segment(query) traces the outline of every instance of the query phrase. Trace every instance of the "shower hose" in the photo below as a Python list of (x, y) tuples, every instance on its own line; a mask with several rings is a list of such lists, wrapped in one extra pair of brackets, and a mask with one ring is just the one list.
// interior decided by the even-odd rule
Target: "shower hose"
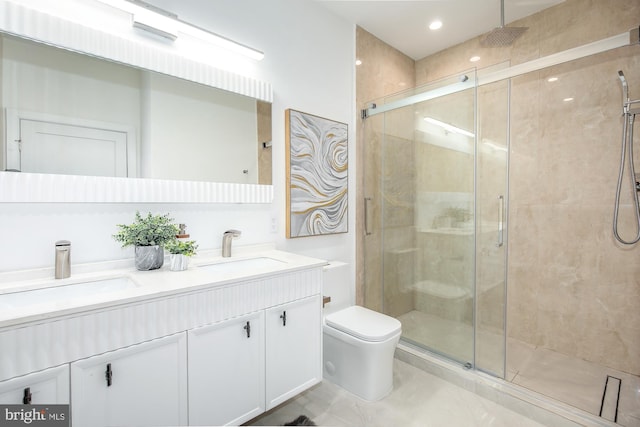
[[(631, 102), (626, 98), (623, 104), (624, 117), (622, 145), (619, 175), (617, 183), (615, 202), (613, 226), (613, 232), (617, 241), (625, 245), (632, 245), (640, 241), (640, 202), (638, 194), (640, 190), (640, 184), (636, 182), (633, 151), (633, 131), (635, 119), (635, 113), (630, 111), (630, 106)], [(628, 163), (629, 173), (635, 205), (636, 235), (634, 239), (627, 241), (620, 236), (618, 229), (618, 224), (620, 204), (620, 200), (623, 178), (626, 163)], [(626, 86), (626, 81), (622, 83)]]

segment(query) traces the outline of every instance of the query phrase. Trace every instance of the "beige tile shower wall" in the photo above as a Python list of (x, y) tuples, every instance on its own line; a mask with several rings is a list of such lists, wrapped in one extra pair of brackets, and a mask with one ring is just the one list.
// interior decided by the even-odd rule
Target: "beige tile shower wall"
[[(385, 124), (381, 114), (359, 122), (357, 133), (357, 237), (357, 274), (356, 303), (381, 311), (383, 307), (383, 267), (386, 263), (387, 280), (397, 279), (403, 286), (393, 290), (387, 289), (389, 299), (385, 304), (386, 311), (398, 314), (411, 309), (412, 301), (404, 291), (404, 285), (413, 280), (412, 273), (402, 266), (407, 265), (407, 257), (412, 256), (410, 251), (402, 250), (412, 247), (413, 234), (408, 231), (413, 223), (413, 207), (404, 206), (414, 197), (413, 185), (410, 168), (404, 168), (406, 185), (397, 184), (394, 188), (398, 193), (383, 195), (382, 190), (385, 182), (389, 183), (388, 177), (398, 170), (403, 160), (412, 160), (407, 142), (412, 140), (412, 126), (407, 127), (405, 123), (390, 120)], [(357, 27), (356, 38), (356, 57), (363, 62), (356, 68), (356, 105), (359, 113), (365, 103), (415, 86), (415, 65), (414, 61), (362, 29)], [(383, 199), (387, 196), (391, 197), (385, 216), (393, 222), (393, 231), (385, 236), (387, 254), (382, 253), (383, 236), (381, 227)], [(383, 169), (382, 156), (384, 150), (389, 151), (390, 143), (399, 148), (393, 161)], [(369, 197), (368, 208), (368, 218), (365, 220), (364, 197)], [(382, 146), (385, 137), (382, 132), (387, 132), (387, 143)], [(365, 235), (365, 222), (371, 234)]]
[(413, 310), (413, 286), (416, 279), (415, 266), (416, 253), (414, 220), (415, 216), (415, 183), (416, 167), (412, 134), (413, 114), (401, 111), (394, 111), (385, 114), (385, 128), (381, 151), (383, 159), (381, 180), (382, 188), (378, 198), (382, 205), (383, 228), (381, 232), (383, 237), (382, 251), (383, 261), (383, 312), (395, 317)]
[(257, 148), (258, 154), (258, 183), (262, 185), (272, 185), (272, 147), (264, 147), (264, 143), (271, 143), (272, 139), (272, 108), (271, 104), (263, 101), (257, 101), (256, 105), (257, 113), (257, 137), (258, 144)]
[[(632, 98), (640, 98), (640, 46), (632, 46), (514, 78), (511, 93), (510, 201), (509, 205), (508, 336), (519, 340), (638, 375), (640, 368), (640, 247), (625, 248), (614, 242), (611, 229), (614, 198), (620, 152), (621, 120), (621, 92), (616, 70), (623, 69), (629, 81)], [(416, 83), (420, 84), (468, 69), (472, 55), (481, 55), (480, 68), (510, 60), (512, 65), (625, 32), (640, 24), (640, 2), (624, 0), (567, 0), (561, 4), (510, 25), (530, 27), (528, 31), (509, 48), (480, 48), (477, 38), (416, 62)], [(627, 236), (633, 233), (631, 208), (627, 202), (621, 213)], [(547, 81), (551, 76), (560, 78), (554, 84)], [(479, 122), (487, 118), (479, 111)]]

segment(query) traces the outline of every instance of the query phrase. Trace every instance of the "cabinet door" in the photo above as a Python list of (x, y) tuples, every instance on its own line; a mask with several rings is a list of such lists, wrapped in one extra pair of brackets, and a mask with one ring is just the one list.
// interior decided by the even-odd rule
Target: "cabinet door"
[(72, 421), (74, 426), (130, 426), (187, 425), (186, 358), (186, 335), (181, 333), (84, 359), (71, 364), (71, 381)]
[(267, 411), (322, 380), (321, 333), (321, 299), (318, 295), (271, 308), (266, 311), (266, 387)]
[(189, 425), (238, 425), (264, 412), (265, 401), (264, 378), (264, 311), (254, 313), (197, 329), (188, 332), (189, 400)]
[(63, 365), (27, 375), (0, 382), (0, 404), (69, 404), (69, 365)]

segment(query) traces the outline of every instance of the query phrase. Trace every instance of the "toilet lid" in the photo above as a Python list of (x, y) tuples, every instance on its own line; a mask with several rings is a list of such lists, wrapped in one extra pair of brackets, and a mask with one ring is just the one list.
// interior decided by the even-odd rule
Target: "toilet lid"
[(325, 320), (327, 325), (358, 338), (367, 341), (383, 341), (399, 333), (402, 324), (396, 319), (378, 312), (373, 311), (360, 306), (352, 306), (326, 316)]

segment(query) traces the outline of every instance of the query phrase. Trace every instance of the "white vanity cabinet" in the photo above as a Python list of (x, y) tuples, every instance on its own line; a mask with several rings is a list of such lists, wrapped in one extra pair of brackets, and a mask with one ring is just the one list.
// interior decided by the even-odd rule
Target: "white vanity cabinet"
[(272, 307), (266, 310), (266, 387), (267, 411), (322, 380), (322, 351), (321, 342), (322, 324), (321, 301), (320, 294), (304, 299)]
[(321, 381), (322, 377), (321, 362), (321, 299), (320, 294), (291, 302), (274, 306), (262, 311), (193, 330), (188, 332), (189, 365), (189, 425), (238, 425), (276, 406)]
[[(82, 306), (25, 317), (21, 322), (11, 319), (4, 324), (0, 321), (0, 403), (20, 403), (31, 392), (32, 403), (70, 403), (73, 427), (132, 426), (240, 425), (322, 381), (322, 269), (324, 261), (272, 250), (248, 260), (274, 258), (270, 264), (258, 273), (238, 272), (191, 269), (179, 274), (174, 272), (132, 273), (140, 285), (118, 299), (109, 300), (91, 307)], [(249, 262), (242, 259), (225, 263)]]
[(71, 363), (71, 402), (72, 422), (74, 426), (156, 426), (160, 425), (175, 426), (187, 424), (187, 387), (186, 344), (185, 333), (180, 333), (91, 357)]
[(0, 382), (0, 404), (69, 404), (69, 365), (63, 365)]
[(239, 425), (265, 411), (264, 355), (265, 351), (264, 330), (264, 310), (188, 331), (189, 407), (189, 425), (221, 426), (226, 425)]

